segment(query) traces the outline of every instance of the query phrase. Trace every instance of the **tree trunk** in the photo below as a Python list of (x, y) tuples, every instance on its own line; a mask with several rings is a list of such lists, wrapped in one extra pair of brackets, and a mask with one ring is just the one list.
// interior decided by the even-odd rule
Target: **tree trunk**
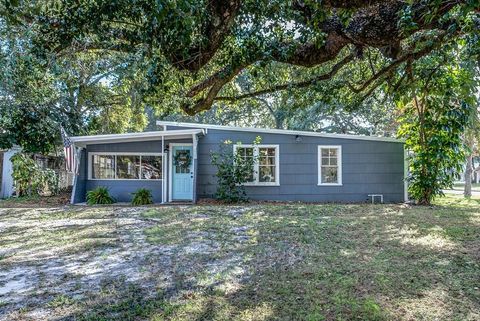
[(469, 199), (472, 195), (472, 167), (473, 155), (471, 151), (470, 151), (467, 156), (465, 172), (464, 179), (465, 177), (464, 196)]

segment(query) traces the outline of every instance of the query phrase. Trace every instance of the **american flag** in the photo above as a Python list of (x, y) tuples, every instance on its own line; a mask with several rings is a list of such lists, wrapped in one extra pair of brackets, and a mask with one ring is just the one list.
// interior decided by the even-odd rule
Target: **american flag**
[(65, 159), (66, 169), (68, 172), (72, 172), (76, 173), (76, 161), (75, 148), (72, 141), (71, 140), (62, 126), (61, 129), (61, 134), (64, 146)]

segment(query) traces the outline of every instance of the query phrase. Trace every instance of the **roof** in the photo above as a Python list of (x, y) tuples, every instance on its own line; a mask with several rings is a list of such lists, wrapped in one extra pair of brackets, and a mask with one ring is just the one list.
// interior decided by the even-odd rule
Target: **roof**
[(154, 131), (135, 133), (113, 134), (101, 135), (79, 136), (75, 136), (70, 138), (73, 143), (78, 146), (84, 146), (90, 144), (110, 143), (121, 142), (148, 141), (157, 140), (163, 137), (174, 138), (182, 139), (180, 138), (190, 138), (194, 135), (203, 134), (205, 130), (201, 129), (184, 129), (186, 130), (162, 131)]
[(237, 131), (250, 132), (293, 135), (332, 138), (349, 139), (358, 140), (381, 141), (387, 142), (391, 142), (404, 143), (404, 140), (390, 137), (370, 136), (361, 135), (339, 134), (325, 133), (309, 131), (286, 130), (280, 129), (261, 128), (245, 127), (238, 127), (218, 125), (204, 124), (192, 123), (184, 122), (162, 121), (156, 121), (157, 125), (161, 125), (196, 128)]

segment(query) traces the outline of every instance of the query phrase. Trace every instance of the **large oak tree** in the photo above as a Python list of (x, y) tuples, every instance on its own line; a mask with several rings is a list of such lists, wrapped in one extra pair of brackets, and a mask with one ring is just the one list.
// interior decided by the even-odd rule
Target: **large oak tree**
[[(408, 1), (390, 0), (345, 1), (313, 0), (178, 0), (164, 1), (142, 0), (88, 0), (10, 1), (1, 9), (11, 23), (29, 25), (35, 34), (35, 44), (40, 55), (57, 57), (75, 51), (114, 51), (124, 53), (126, 58), (136, 57), (145, 61), (154, 99), (160, 100), (165, 97), (178, 103), (185, 112), (191, 115), (209, 109), (217, 101), (233, 101), (291, 88), (305, 88), (336, 77), (338, 72), (366, 60), (365, 51), (374, 50), (383, 54), (383, 66), (374, 68), (359, 78), (344, 81), (344, 85), (355, 95), (364, 96), (394, 75), (407, 74), (413, 62), (458, 37), (478, 30), (479, 0), (412, 0)], [(310, 70), (297, 79), (293, 77), (286, 82), (274, 81), (255, 91), (239, 93), (228, 89), (234, 78), (246, 69), (266, 70), (272, 62)], [(399, 78), (408, 82), (408, 76)]]

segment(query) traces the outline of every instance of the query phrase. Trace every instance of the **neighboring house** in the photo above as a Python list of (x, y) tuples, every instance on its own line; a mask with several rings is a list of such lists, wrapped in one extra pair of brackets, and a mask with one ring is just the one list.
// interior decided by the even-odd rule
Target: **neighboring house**
[[(252, 181), (245, 184), (248, 197), (257, 200), (322, 202), (362, 202), (371, 201), (370, 194), (382, 194), (385, 202), (402, 202), (406, 200), (405, 165), (404, 142), (393, 138), (319, 133), (315, 132), (237, 127), (158, 121), (157, 125), (162, 126), (164, 130), (151, 132), (72, 137), (75, 147), (81, 148), (79, 160), (79, 173), (76, 177), (72, 197), (72, 203), (85, 202), (86, 192), (100, 186), (108, 187), (112, 196), (122, 203), (132, 200), (132, 193), (141, 187), (151, 189), (155, 202), (162, 203), (177, 201), (189, 201), (194, 202), (200, 198), (213, 198), (216, 191), (216, 167), (211, 164), (211, 151), (218, 151), (223, 141), (243, 142), (234, 149), (240, 148), (243, 156), (260, 155), (252, 175)], [(251, 145), (257, 136), (261, 137), (261, 145)]]

